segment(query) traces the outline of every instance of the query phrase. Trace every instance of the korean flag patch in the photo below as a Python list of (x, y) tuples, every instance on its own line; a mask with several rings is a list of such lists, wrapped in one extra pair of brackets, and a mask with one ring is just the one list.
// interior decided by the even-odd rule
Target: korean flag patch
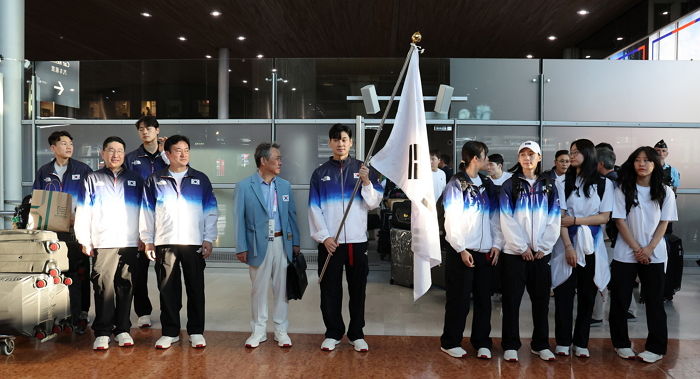
[(128, 186), (136, 186), (136, 181), (132, 180), (128, 180), (127, 183)]
[(141, 161), (139, 160), (135, 160), (131, 163), (134, 165), (141, 165)]
[(191, 179), (191, 184), (194, 185), (200, 185), (200, 180), (198, 179)]
[(353, 175), (354, 179), (359, 179), (359, 171), (358, 173), (354, 173)]
[(73, 179), (71, 180), (80, 180), (80, 174), (73, 174), (71, 178)]
[(288, 202), (289, 200), (289, 195), (283, 195), (282, 197), (282, 201), (284, 202)]

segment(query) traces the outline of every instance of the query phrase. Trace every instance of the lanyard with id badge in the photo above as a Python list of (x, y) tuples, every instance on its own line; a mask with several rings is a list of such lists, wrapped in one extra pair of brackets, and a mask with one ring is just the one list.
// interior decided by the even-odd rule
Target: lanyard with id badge
[(274, 241), (275, 235), (275, 215), (277, 212), (278, 208), (277, 193), (276, 186), (274, 186), (274, 183), (270, 183), (270, 186), (268, 192), (268, 207), (270, 210), (268, 221), (268, 241)]

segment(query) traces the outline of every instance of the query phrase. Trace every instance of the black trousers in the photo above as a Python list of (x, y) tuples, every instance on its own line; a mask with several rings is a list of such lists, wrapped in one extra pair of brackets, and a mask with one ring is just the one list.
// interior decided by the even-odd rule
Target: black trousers
[(503, 254), (500, 255), (499, 260), (502, 267), (502, 309), (503, 313), (502, 340), (502, 350), (518, 350), (521, 346), (519, 331), (519, 314), (522, 297), (526, 288), (531, 299), (532, 305), (533, 332), (531, 344), (531, 349), (537, 351), (550, 348), (548, 338), (549, 331), (548, 324), (549, 299), (551, 283), (551, 272), (549, 264), (550, 255), (531, 261), (524, 261), (520, 255)]
[(136, 265), (136, 269), (134, 279), (134, 310), (138, 317), (152, 314), (152, 305), (148, 293), (148, 273), (150, 261), (146, 256), (144, 252), (139, 252)]
[(94, 290), (96, 316), (92, 326), (96, 337), (129, 332), (131, 327), (130, 316), (131, 305), (133, 294), (133, 277), (136, 270), (137, 254), (137, 247), (123, 248), (96, 249), (94, 253), (91, 278)]
[(201, 246), (197, 245), (162, 245), (156, 247), (156, 259), (155, 268), (160, 294), (160, 299), (162, 335), (174, 337), (179, 335), (181, 326), (179, 313), (182, 307), (182, 290), (181, 271), (184, 276), (187, 298), (187, 334), (202, 334), (204, 330), (205, 318), (205, 306), (204, 277), (205, 261), (200, 252)]
[(472, 320), (471, 335), (470, 341), (474, 349), (485, 348), (492, 349), (492, 342), (490, 336), (491, 326), (490, 322), (491, 314), (491, 294), (492, 282), (495, 270), (487, 258), (487, 254), (473, 251), (469, 251), (474, 259), (474, 268), (467, 267), (463, 262), (460, 255), (450, 247), (446, 255), (445, 271), (446, 279), (446, 301), (443, 333), (441, 337), (441, 347), (448, 349), (461, 346), (464, 330), (472, 296), (474, 303), (474, 311)]
[[(555, 330), (556, 344), (562, 346), (569, 346), (573, 343), (576, 347), (587, 348), (590, 334), (590, 324), (597, 291), (597, 287), (593, 281), (595, 272), (595, 254), (585, 256), (586, 264), (585, 268), (578, 265), (574, 268), (569, 278), (563, 283), (554, 289), (555, 301)], [(573, 323), (574, 295), (577, 299), (577, 313), (575, 327)]]
[(82, 247), (69, 233), (59, 233), (59, 240), (66, 242), (68, 251), (69, 269), (65, 273), (66, 276), (72, 279), (73, 282), (69, 287), (70, 310), (72, 322), (76, 324), (80, 318), (81, 312), (89, 312), (91, 302), (90, 299), (91, 295), (90, 286), (90, 257), (82, 253)]
[(319, 264), (318, 270), (319, 276), (327, 256), (329, 260), (328, 267), (320, 284), (321, 296), (321, 309), (324, 323), (326, 327), (325, 337), (340, 340), (345, 333), (345, 325), (342, 315), (342, 301), (343, 293), (342, 280), (344, 267), (348, 286), (350, 322), (347, 331), (348, 338), (352, 341), (364, 338), (363, 328), (365, 324), (364, 314), (367, 278), (369, 270), (367, 252), (367, 243), (340, 244), (332, 256), (328, 257), (328, 253), (323, 244), (319, 244), (318, 249)]
[(644, 294), (648, 333), (645, 349), (651, 352), (662, 355), (666, 354), (668, 336), (666, 314), (663, 302), (664, 282), (665, 276), (663, 263), (657, 263), (646, 265), (638, 263), (625, 263), (613, 260), (611, 264), (611, 281), (609, 286), (611, 302), (609, 316), (611, 340), (614, 348), (628, 348), (632, 346), (629, 339), (626, 313), (630, 304), (635, 278), (638, 274), (641, 284), (641, 289)]

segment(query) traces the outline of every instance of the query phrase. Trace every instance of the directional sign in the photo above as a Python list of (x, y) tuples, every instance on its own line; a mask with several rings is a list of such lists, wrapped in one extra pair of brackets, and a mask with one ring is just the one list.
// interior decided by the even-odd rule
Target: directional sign
[(80, 108), (79, 93), (79, 61), (41, 61), (36, 63), (35, 70), (38, 86), (38, 99), (41, 101), (47, 101), (62, 105), (76, 108)]

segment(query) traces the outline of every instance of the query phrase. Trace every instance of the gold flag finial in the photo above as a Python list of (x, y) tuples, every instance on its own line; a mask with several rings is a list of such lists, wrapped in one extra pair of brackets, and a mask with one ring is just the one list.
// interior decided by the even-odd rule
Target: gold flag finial
[(422, 36), (420, 32), (416, 32), (412, 35), (411, 40), (412, 38), (412, 43), (416, 44), (421, 42)]

